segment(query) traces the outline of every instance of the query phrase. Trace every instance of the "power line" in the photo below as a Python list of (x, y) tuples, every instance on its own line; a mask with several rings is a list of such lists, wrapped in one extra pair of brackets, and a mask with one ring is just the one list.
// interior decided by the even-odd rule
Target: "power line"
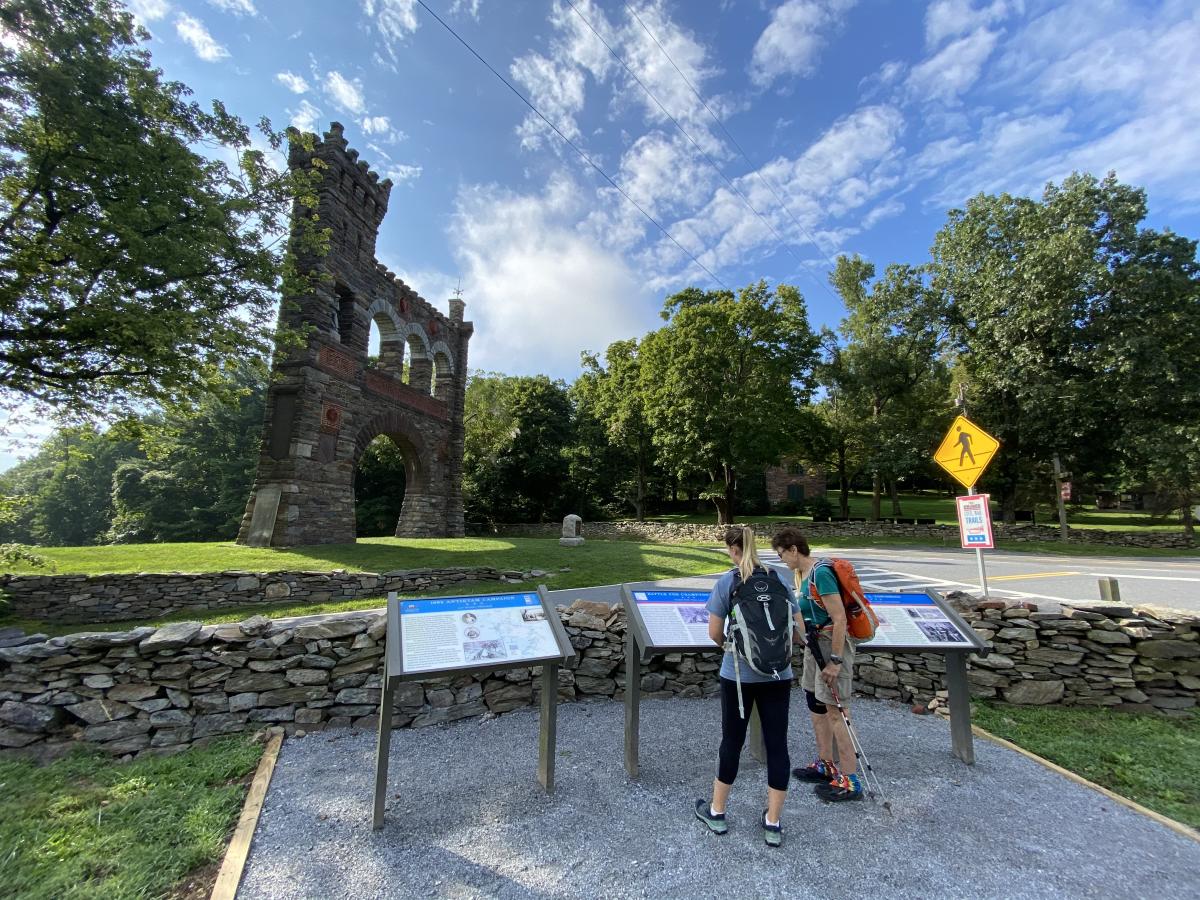
[(549, 127), (586, 162), (607, 181), (632, 205), (646, 218), (652, 223), (678, 248), (715, 282), (727, 290), (732, 290), (689, 251), (661, 224), (640, 205), (581, 148), (569, 138), (485, 59), (463, 38), (428, 6), (424, 0), (416, 0), (423, 8), (541, 119)]
[(744, 194), (720, 168), (711, 157), (687, 131), (617, 52), (613, 48), (579, 9), (573, 0), (566, 0), (576, 14), (624, 68), (645, 93), (703, 157), (710, 166), (742, 201), (768, 228), (775, 237), (779, 246), (790, 254), (808, 271), (810, 276), (819, 283), (820, 279), (815, 275), (802, 258), (798, 255), (784, 242), (783, 238), (766, 217), (754, 207)]
[[(625, 8), (637, 21), (688, 86), (729, 140), (738, 151), (751, 169), (769, 188), (786, 214), (816, 248), (830, 265), (832, 269), (836, 269), (836, 265), (805, 226), (797, 220), (788, 207), (786, 202), (774, 185), (756, 168), (740, 145), (712, 110), (684, 72), (677, 65), (663, 46), (630, 4), (626, 3)], [(828, 285), (824, 285), (828, 291)]]

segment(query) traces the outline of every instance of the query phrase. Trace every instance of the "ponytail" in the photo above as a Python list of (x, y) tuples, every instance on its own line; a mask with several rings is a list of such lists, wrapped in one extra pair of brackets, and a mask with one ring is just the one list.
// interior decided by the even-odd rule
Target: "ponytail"
[(743, 551), (739, 565), (739, 570), (742, 580), (746, 581), (750, 579), (755, 569), (763, 567), (757, 553), (753, 529), (749, 526), (734, 527), (727, 528), (724, 539), (727, 546), (737, 546)]

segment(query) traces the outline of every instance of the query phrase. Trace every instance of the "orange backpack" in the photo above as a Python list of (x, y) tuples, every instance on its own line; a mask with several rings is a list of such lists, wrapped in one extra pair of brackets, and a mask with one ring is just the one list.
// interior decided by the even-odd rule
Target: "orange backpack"
[(818, 561), (810, 575), (809, 582), (812, 599), (818, 606), (822, 606), (815, 578), (816, 566), (828, 565), (836, 581), (846, 614), (848, 634), (858, 640), (867, 641), (874, 637), (878, 626), (878, 619), (865, 595), (863, 588), (853, 566), (848, 560), (837, 558), (826, 558)]

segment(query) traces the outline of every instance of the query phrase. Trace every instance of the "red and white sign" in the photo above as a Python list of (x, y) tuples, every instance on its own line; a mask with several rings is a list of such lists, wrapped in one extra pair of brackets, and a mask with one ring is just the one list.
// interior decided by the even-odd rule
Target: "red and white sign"
[(1060, 494), (1062, 501), (1071, 501), (1072, 485), (1070, 481), (1065, 481), (1061, 485)]
[(960, 539), (962, 548), (994, 549), (994, 539), (991, 522), (988, 494), (966, 495), (957, 497), (957, 512), (960, 529)]

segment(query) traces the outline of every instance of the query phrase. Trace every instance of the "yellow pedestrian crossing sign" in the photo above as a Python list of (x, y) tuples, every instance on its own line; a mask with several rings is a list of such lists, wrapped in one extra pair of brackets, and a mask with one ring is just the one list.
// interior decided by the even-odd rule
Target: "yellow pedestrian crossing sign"
[(934, 456), (934, 460), (965, 487), (971, 489), (1000, 447), (998, 440), (960, 414), (954, 421)]

